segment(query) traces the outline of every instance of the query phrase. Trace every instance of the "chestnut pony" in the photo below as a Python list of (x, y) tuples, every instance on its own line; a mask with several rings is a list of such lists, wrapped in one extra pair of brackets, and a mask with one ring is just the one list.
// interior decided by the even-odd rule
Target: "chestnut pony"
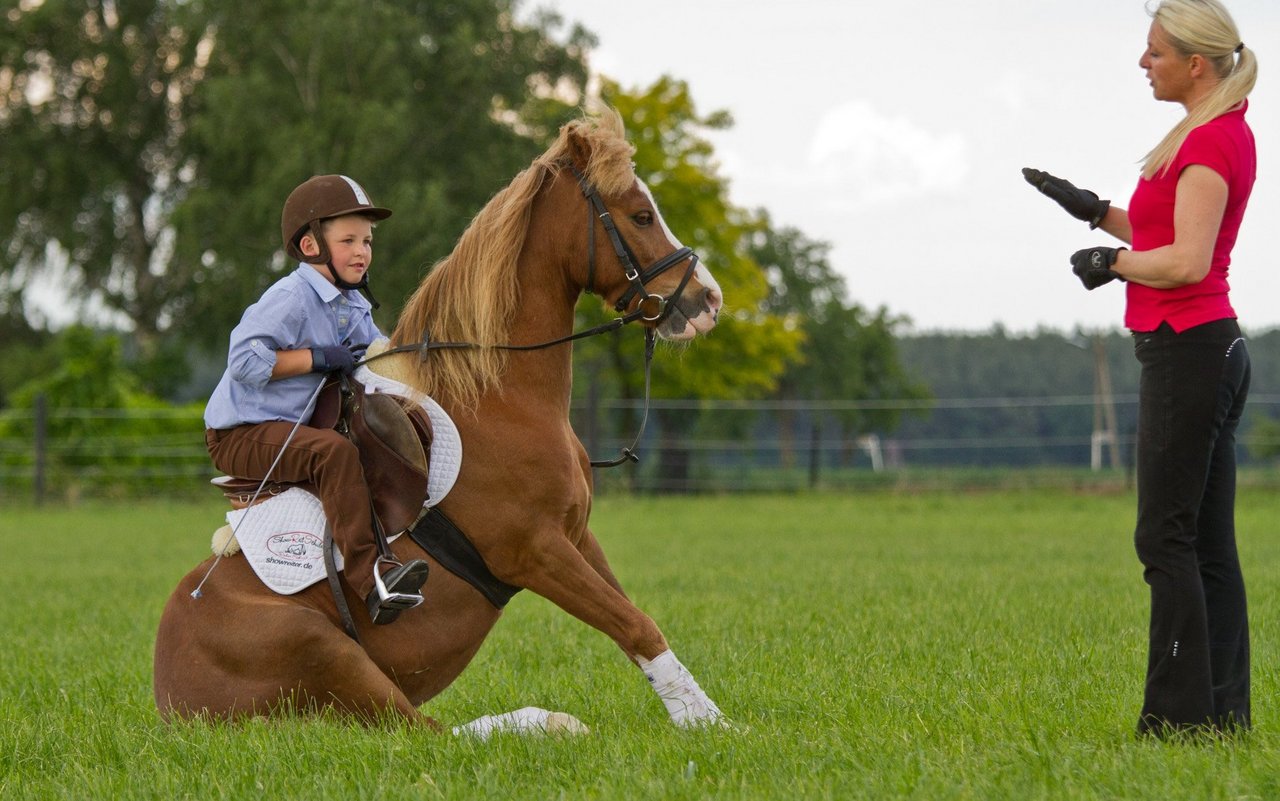
[[(499, 581), (537, 593), (614, 640), (644, 673), (676, 724), (724, 722), (719, 710), (676, 657), (655, 622), (626, 597), (589, 525), (594, 480), (587, 454), (570, 425), (571, 343), (525, 351), (478, 347), (421, 351), (411, 346), (422, 341), (534, 346), (570, 335), (579, 294), (590, 290), (665, 339), (687, 340), (714, 327), (723, 297), (712, 276), (668, 230), (647, 187), (635, 174), (621, 119), (611, 111), (564, 125), (556, 142), (479, 211), (449, 256), (437, 264), (408, 301), (391, 338), (392, 353), (367, 366), (431, 396), (446, 409), (459, 429), (464, 450), (459, 477), (439, 507), (466, 535)], [(444, 568), (406, 536), (391, 546), (400, 560), (423, 558), (431, 564), (423, 602), (388, 626), (371, 626), (355, 593), (342, 581), (348, 605), (354, 609), (359, 642), (345, 634), (332, 594), (324, 581), (294, 595), (277, 595), (263, 585), (243, 558), (225, 558), (196, 598), (191, 594), (211, 564), (208, 560), (185, 575), (169, 599), (159, 624), (154, 661), (155, 703), (165, 718), (199, 716), (226, 718), (328, 708), (369, 722), (390, 715), (440, 728), (416, 708), (449, 686), (472, 659), (502, 612), (473, 587)], [(554, 728), (557, 714), (531, 708), (483, 718), (453, 730), (484, 734), (497, 729)]]

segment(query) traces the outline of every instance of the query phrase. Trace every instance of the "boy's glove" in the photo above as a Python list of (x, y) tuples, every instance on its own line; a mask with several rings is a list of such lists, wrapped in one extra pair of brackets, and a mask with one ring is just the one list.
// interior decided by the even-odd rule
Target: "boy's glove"
[(345, 346), (337, 345), (311, 349), (312, 360), (311, 373), (325, 373), (336, 372), (345, 375), (350, 375), (355, 369), (355, 358), (351, 350)]
[(1090, 229), (1096, 229), (1105, 217), (1110, 205), (1110, 200), (1100, 200), (1096, 194), (1091, 191), (1077, 188), (1068, 181), (1039, 170), (1028, 168), (1022, 168), (1024, 179), (1042, 193), (1056, 202), (1075, 218), (1089, 223)]
[(1125, 248), (1096, 247), (1077, 251), (1070, 257), (1073, 273), (1079, 278), (1086, 289), (1091, 290), (1117, 279), (1124, 281), (1122, 277), (1110, 268), (1115, 264), (1119, 251), (1127, 249)]

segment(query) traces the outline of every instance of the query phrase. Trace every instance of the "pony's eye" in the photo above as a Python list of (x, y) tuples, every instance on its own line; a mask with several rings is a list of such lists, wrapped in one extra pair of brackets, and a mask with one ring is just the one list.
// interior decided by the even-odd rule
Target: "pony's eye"
[(642, 227), (646, 227), (652, 224), (654, 218), (652, 212), (645, 210), (632, 215), (632, 219), (635, 224)]

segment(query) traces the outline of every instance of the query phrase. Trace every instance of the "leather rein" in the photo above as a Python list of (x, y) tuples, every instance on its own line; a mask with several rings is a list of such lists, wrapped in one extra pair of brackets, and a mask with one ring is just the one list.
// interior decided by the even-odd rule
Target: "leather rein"
[[(540, 343), (525, 345), (431, 341), (425, 330), (419, 343), (392, 348), (360, 361), (363, 365), (392, 354), (417, 352), (424, 362), (430, 351), (487, 348), (512, 351), (530, 351), (543, 349), (614, 331), (637, 320), (653, 324), (645, 329), (644, 376), (644, 409), (639, 428), (630, 446), (622, 448), (618, 457), (607, 460), (591, 460), (591, 466), (606, 468), (640, 460), (635, 451), (644, 433), (650, 408), (651, 380), (651, 365), (655, 349), (656, 329), (669, 315), (684, 291), (700, 259), (689, 247), (681, 247), (640, 270), (636, 256), (621, 234), (597, 190), (574, 165), (568, 164), (588, 205), (588, 277), (586, 291), (594, 294), (596, 219), (603, 226), (629, 284), (614, 306), (614, 311), (623, 312), (634, 298), (640, 298), (635, 308), (606, 323)], [(687, 259), (689, 263), (679, 284), (668, 298), (648, 291), (646, 284)]]

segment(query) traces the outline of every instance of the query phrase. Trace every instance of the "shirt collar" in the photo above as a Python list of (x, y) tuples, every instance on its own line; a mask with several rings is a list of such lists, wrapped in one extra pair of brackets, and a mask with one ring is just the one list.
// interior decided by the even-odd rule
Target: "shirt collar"
[(347, 295), (335, 285), (327, 280), (311, 265), (301, 261), (297, 270), (308, 285), (314, 290), (321, 301), (327, 304), (342, 296), (346, 297), (352, 304), (359, 305), (363, 298), (359, 293), (354, 293), (355, 297)]

